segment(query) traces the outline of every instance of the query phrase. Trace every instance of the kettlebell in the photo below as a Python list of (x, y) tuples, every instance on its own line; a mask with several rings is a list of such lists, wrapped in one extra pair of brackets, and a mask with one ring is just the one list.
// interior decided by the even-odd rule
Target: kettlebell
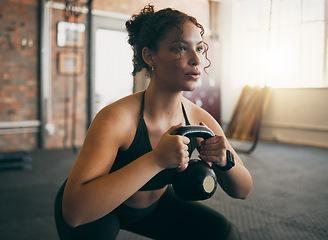
[[(177, 196), (181, 199), (191, 201), (195, 201), (204, 200), (212, 197), (216, 190), (217, 186), (217, 178), (215, 173), (213, 169), (204, 161), (196, 159), (191, 159), (186, 169), (182, 171), (177, 170), (177, 172), (174, 177), (172, 183), (173, 188)], [(200, 137), (206, 139), (214, 136), (214, 133), (208, 128), (204, 126), (185, 126), (177, 129), (173, 134), (185, 136), (189, 138), (194, 137)]]

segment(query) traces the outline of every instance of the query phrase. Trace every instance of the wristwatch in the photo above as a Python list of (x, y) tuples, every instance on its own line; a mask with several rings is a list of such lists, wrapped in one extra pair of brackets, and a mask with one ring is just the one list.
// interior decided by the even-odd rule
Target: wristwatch
[(214, 165), (218, 166), (216, 167), (222, 171), (226, 171), (230, 170), (234, 165), (235, 167), (235, 162), (233, 154), (228, 150), (226, 150), (226, 154), (227, 164), (226, 166), (222, 167), (217, 164)]

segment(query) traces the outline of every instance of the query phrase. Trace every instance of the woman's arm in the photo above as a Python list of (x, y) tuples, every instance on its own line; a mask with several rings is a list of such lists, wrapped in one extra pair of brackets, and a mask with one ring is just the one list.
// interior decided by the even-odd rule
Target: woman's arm
[(225, 172), (218, 169), (219, 168), (214, 168), (220, 185), (225, 192), (230, 196), (236, 198), (245, 199), (251, 191), (252, 187), (252, 178), (249, 172), (245, 167), (242, 161), (238, 155), (232, 147), (228, 141), (221, 127), (213, 117), (204, 110), (197, 107), (193, 112), (195, 117), (199, 123), (207, 126), (215, 133), (214, 137), (205, 140), (201, 143), (200, 152), (200, 158), (206, 161), (210, 161), (223, 167), (227, 164), (226, 154), (226, 150), (230, 150), (234, 156), (235, 162), (235, 166), (229, 170)]
[[(129, 137), (126, 133), (124, 125), (129, 125), (128, 115), (124, 120), (124, 112), (114, 109), (108, 108), (101, 111), (96, 117), (92, 123), (86, 135), (84, 143), (68, 178), (64, 192), (63, 199), (63, 216), (68, 225), (73, 227), (96, 220), (110, 212), (123, 202), (139, 189), (146, 182), (154, 176), (161, 169), (158, 169), (150, 154), (144, 156), (123, 168), (113, 173), (108, 174), (114, 162), (118, 149), (127, 142)], [(130, 129), (136, 128), (132, 125)]]
[[(134, 121), (129, 119), (129, 116), (123, 113), (129, 111), (118, 111), (115, 109), (107, 109), (99, 113), (88, 130), (83, 146), (71, 171), (64, 191), (63, 200), (63, 216), (68, 225), (75, 227), (96, 220), (109, 213), (139, 190), (142, 186), (160, 171), (167, 167), (175, 167), (188, 161), (187, 148), (184, 152), (186, 138), (180, 138), (170, 135), (170, 131), (173, 131), (177, 126), (165, 133), (155, 149), (122, 168), (110, 174), (108, 174), (112, 166), (119, 148), (126, 147), (131, 143), (131, 131), (134, 137), (136, 126)], [(171, 149), (171, 151), (163, 151), (166, 149)], [(176, 148), (172, 152), (172, 147)]]

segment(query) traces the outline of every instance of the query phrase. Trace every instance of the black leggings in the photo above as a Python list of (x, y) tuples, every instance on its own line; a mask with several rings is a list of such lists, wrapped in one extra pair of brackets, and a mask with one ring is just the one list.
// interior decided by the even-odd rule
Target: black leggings
[(61, 240), (86, 239), (108, 240), (112, 239), (116, 239), (120, 229), (124, 229), (131, 232), (153, 239), (177, 239), (181, 240), (186, 239), (205, 239), (207, 240), (216, 239), (214, 240), (223, 239), (228, 235), (231, 223), (222, 215), (218, 212), (199, 202), (184, 201), (179, 199), (174, 193), (170, 185), (158, 202), (147, 208), (143, 209), (137, 209), (122, 205), (107, 215), (93, 222), (73, 228), (69, 227), (65, 222), (62, 215), (62, 196), (65, 184), (64, 183), (57, 195), (55, 203), (55, 217), (57, 229)]

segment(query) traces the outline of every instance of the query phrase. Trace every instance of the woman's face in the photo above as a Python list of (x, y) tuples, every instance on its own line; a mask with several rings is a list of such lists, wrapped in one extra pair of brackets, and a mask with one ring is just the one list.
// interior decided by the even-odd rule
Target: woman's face
[(178, 26), (182, 29), (180, 30), (176, 28), (170, 30), (166, 38), (159, 42), (158, 50), (159, 51), (152, 56), (155, 70), (152, 74), (152, 79), (164, 89), (176, 91), (191, 91), (196, 89), (198, 80), (200, 78), (205, 56), (204, 54), (205, 48), (203, 40), (200, 34), (200, 29), (191, 22), (187, 21), (182, 25)]

